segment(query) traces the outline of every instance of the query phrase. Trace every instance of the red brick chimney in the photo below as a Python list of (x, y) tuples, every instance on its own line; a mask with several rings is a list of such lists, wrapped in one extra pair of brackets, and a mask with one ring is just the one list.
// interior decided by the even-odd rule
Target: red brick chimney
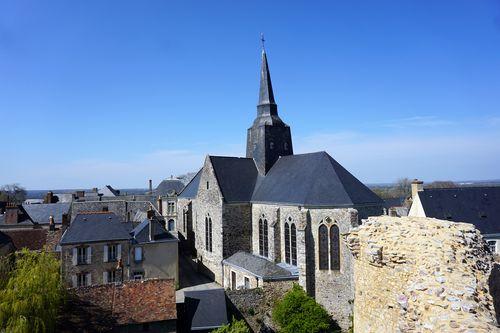
[(6, 207), (5, 218), (5, 224), (17, 224), (18, 222), (19, 214), (19, 210), (18, 206), (12, 203), (8, 203)]

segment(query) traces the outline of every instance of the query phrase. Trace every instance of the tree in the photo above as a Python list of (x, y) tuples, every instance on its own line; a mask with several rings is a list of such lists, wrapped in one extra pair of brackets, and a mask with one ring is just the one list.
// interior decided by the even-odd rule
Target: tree
[(411, 196), (411, 185), (412, 181), (410, 179), (406, 178), (402, 178), (397, 180), (393, 188), (393, 192), (394, 196), (392, 197), (404, 197), (406, 198)]
[(52, 332), (55, 328), (56, 318), (60, 305), (63, 301), (64, 291), (59, 274), (60, 264), (53, 255), (47, 252), (33, 252), (25, 249), (17, 254), (13, 270), (5, 288), (0, 291), (0, 331), (11, 332)]
[(431, 183), (430, 182), (427, 186), (426, 184), (426, 188), (453, 188), (457, 187), (457, 184), (452, 181), (435, 181)]
[(231, 323), (223, 326), (217, 329), (212, 331), (212, 333), (250, 333), (250, 330), (246, 324), (244, 320), (236, 320), (233, 316), (233, 319)]
[(294, 284), (293, 288), (286, 294), (282, 300), (277, 303), (273, 309), (272, 317), (274, 322), (280, 326), (280, 332), (287, 333), (303, 333), (330, 332), (334, 332), (333, 323), (327, 311), (312, 298), (308, 296), (300, 285)]
[(26, 193), (27, 195), (25, 188), (16, 183), (12, 184), (7, 184), (0, 187), (0, 201), (12, 202), (17, 203), (22, 203), (26, 198)]

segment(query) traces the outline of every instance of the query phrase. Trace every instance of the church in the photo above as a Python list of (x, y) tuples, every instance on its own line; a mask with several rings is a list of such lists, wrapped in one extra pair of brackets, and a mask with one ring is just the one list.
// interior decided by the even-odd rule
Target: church
[(203, 167), (179, 195), (177, 204), (178, 222), (177, 226), (183, 249), (191, 254), (196, 260), (200, 269), (226, 288), (252, 288), (279, 281), (294, 281), (298, 283), (333, 315), (341, 326), (347, 327), (352, 308), (354, 293), (352, 282), (351, 255), (341, 240), (342, 234), (359, 225), (362, 219), (383, 213), (383, 203), (381, 199), (324, 151), (304, 154), (294, 154), (290, 127), (280, 118), (274, 96), (267, 56), (263, 48), (260, 76), (259, 101), (257, 107), (257, 115), (251, 127), (247, 131), (246, 157), (206, 156)]

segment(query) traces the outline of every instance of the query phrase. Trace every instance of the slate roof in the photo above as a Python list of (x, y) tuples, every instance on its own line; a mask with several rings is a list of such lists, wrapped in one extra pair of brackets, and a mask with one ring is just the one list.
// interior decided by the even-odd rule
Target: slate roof
[(123, 222), (116, 214), (109, 212), (96, 212), (94, 213), (82, 213), (77, 215), (70, 224), (63, 236), (60, 243), (62, 245), (105, 241), (130, 239), (130, 232), (132, 228), (132, 224)]
[(102, 188), (98, 190), (98, 194), (100, 194), (103, 196), (108, 197), (119, 196), (120, 192), (120, 191), (115, 189), (111, 186), (109, 185), (107, 185)]
[(221, 289), (212, 289), (188, 291), (184, 291), (185, 299), (185, 304), (188, 320), (191, 324), (191, 330), (206, 330), (220, 327), (228, 323), (227, 314), (226, 302), (224, 289), (220, 288)]
[(277, 203), (307, 206), (348, 207), (356, 205), (369, 204), (382, 205), (384, 201), (344, 168), (327, 153), (321, 152), (286, 156), (280, 157), (261, 182), (253, 194), (252, 201), (257, 202)]
[(34, 223), (43, 224), (49, 224), (49, 217), (52, 215), (56, 224), (58, 223), (62, 223), (62, 215), (68, 213), (70, 209), (71, 203), (53, 203), (49, 204), (22, 204), (23, 209)]
[(184, 188), (184, 184), (181, 180), (177, 179), (165, 179), (157, 186), (154, 192), (157, 195), (170, 195), (174, 192), (177, 194), (181, 192)]
[(426, 216), (434, 218), (462, 222), (471, 223), (484, 234), (493, 234), (500, 233), (500, 187), (461, 187), (463, 188), (431, 189), (425, 189), (417, 194), (420, 200)]
[(5, 230), (2, 231), (11, 239), (14, 246), (17, 250), (22, 250), (20, 249), (26, 248), (30, 250), (42, 250), (47, 241), (48, 229), (42, 228), (35, 229), (27, 229)]
[(209, 156), (212, 165), (220, 188), (225, 201), (226, 203), (239, 202), (250, 202), (258, 176), (258, 172), (254, 160), (250, 158), (213, 156)]
[(264, 280), (279, 280), (294, 279), (298, 278), (297, 272), (292, 273), (292, 272), (266, 259), (243, 251), (239, 251), (223, 261), (223, 263), (233, 266), (237, 268), (243, 269), (251, 274)]
[[(130, 233), (134, 240), (139, 243), (143, 243), (150, 242), (149, 237), (149, 219), (146, 218), (137, 226), (133, 229)], [(175, 239), (165, 228), (161, 221), (154, 217), (153, 222), (155, 225), (155, 230), (154, 241), (160, 241), (170, 239)]]
[(180, 193), (177, 198), (185, 198), (190, 199), (195, 198), (198, 192), (199, 185), (201, 177), (202, 169), (197, 172), (197, 173), (193, 178), (184, 188)]

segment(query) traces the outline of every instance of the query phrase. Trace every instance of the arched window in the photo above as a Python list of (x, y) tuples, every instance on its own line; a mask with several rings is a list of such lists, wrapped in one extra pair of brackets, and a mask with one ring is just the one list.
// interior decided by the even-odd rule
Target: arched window
[(207, 251), (212, 252), (212, 221), (210, 217), (206, 217), (205, 220), (205, 231), (206, 249)]
[(268, 224), (267, 219), (264, 219), (263, 230), (263, 256), (268, 257)]
[(328, 228), (323, 223), (319, 228), (319, 247), (318, 251), (319, 257), (319, 269), (322, 270), (328, 270), (329, 268), (328, 259)]
[(296, 230), (295, 224), (291, 224), (291, 236), (290, 234), (291, 242), (291, 264), (295, 266), (297, 266), (297, 257)]
[(332, 225), (330, 229), (330, 264), (331, 270), (340, 270), (340, 248), (339, 229), (337, 225)]
[(259, 253), (262, 257), (264, 254), (264, 229), (263, 220), (261, 219), (259, 219)]
[(291, 263), (290, 258), (290, 228), (288, 223), (286, 222), (285, 221), (284, 229), (285, 247), (285, 262), (289, 264)]

